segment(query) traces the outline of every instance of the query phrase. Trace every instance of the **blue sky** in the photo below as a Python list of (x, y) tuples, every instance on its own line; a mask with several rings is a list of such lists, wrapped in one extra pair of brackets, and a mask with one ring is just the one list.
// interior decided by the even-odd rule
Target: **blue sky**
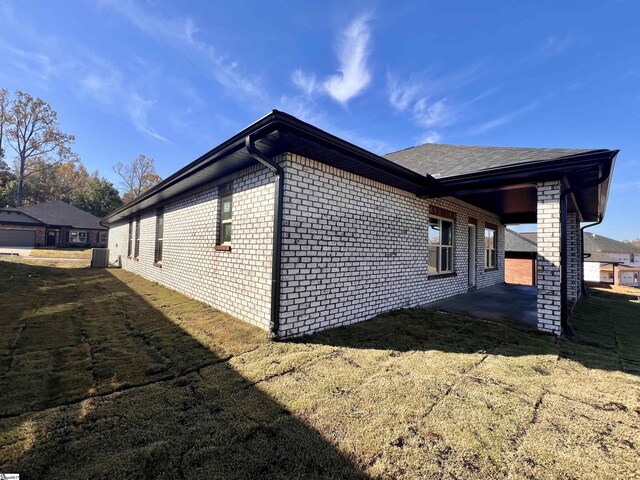
[(76, 149), (87, 166), (118, 182), (110, 168), (118, 161), (128, 161), (141, 152), (155, 158), (161, 175), (165, 177), (274, 108), (284, 110), (378, 154), (430, 141), (455, 144), (620, 149), (605, 223), (594, 231), (621, 239), (640, 237), (640, 49), (640, 2), (538, 1), (473, 1), (355, 2), (333, 1), (176, 2), (149, 0), (58, 1), (28, 0), (0, 0), (0, 87), (21, 89), (48, 100), (58, 112), (64, 130), (77, 136)]

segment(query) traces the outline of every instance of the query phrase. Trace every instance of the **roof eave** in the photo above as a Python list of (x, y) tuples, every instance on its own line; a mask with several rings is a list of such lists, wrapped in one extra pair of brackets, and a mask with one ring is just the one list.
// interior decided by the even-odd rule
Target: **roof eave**
[(133, 208), (208, 166), (244, 148), (246, 136), (253, 135), (258, 139), (258, 135), (267, 135), (276, 131), (285, 131), (294, 134), (328, 148), (347, 154), (360, 161), (414, 185), (422, 192), (439, 183), (430, 176), (425, 176), (401, 166), (387, 159), (348, 142), (283, 112), (274, 110), (173, 174), (143, 194), (102, 218), (99, 222), (108, 224), (130, 215)]

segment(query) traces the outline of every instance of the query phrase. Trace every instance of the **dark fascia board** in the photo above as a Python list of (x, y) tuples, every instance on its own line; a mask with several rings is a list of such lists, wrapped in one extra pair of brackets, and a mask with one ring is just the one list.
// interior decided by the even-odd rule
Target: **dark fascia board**
[(101, 223), (109, 224), (114, 217), (122, 218), (129, 215), (128, 211), (140, 203), (149, 199), (160, 192), (216, 162), (244, 148), (245, 138), (251, 134), (257, 140), (263, 135), (267, 135), (277, 130), (284, 130), (323, 146), (344, 154), (352, 156), (362, 162), (415, 184), (417, 188), (425, 191), (439, 183), (432, 176), (425, 176), (397, 164), (385, 158), (368, 151), (283, 112), (274, 110), (219, 145), (176, 172), (143, 194), (102, 218)]
[[(606, 162), (611, 162), (611, 172), (619, 150), (610, 150), (602, 149), (545, 161), (530, 162), (491, 169), (439, 180), (439, 186), (430, 190), (424, 197), (433, 198), (446, 196), (467, 195), (482, 191), (499, 190), (510, 185), (535, 186), (539, 181), (554, 180), (561, 180), (573, 174), (590, 170), (600, 175)], [(604, 217), (611, 179), (610, 175), (598, 188), (598, 214)]]

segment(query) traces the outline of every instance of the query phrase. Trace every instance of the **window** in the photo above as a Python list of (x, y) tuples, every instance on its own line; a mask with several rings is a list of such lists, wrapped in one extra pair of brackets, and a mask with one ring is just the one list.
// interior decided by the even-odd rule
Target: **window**
[(630, 256), (630, 263), (635, 263), (635, 257), (633, 253), (631, 253)]
[(232, 225), (232, 196), (231, 195), (220, 198), (220, 245), (231, 245)]
[(128, 243), (127, 256), (130, 258), (132, 256), (133, 248), (133, 219), (129, 219)]
[(135, 230), (135, 236), (134, 253), (134, 257), (136, 260), (139, 256), (140, 246), (140, 227), (141, 223), (139, 215), (135, 220), (136, 227)]
[(69, 242), (72, 243), (87, 243), (87, 232), (85, 231), (70, 231), (69, 234)]
[(453, 272), (453, 221), (437, 218), (429, 218), (428, 239), (428, 274), (441, 274)]
[(164, 209), (158, 209), (156, 213), (156, 237), (155, 256), (154, 263), (162, 263), (163, 245)]
[(108, 232), (104, 231), (101, 231), (99, 234), (99, 243), (102, 244), (106, 244), (108, 240)]
[(485, 268), (497, 268), (497, 233), (496, 229), (490, 228), (485, 228)]

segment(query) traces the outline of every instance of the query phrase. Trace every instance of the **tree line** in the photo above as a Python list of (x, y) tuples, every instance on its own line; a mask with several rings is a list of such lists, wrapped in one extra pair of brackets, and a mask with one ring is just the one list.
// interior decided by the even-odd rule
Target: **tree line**
[(0, 207), (14, 207), (51, 201), (62, 200), (99, 216), (103, 216), (139, 195), (161, 181), (152, 158), (141, 155), (127, 163), (117, 162), (112, 169), (121, 179), (120, 191), (108, 180), (97, 171), (90, 173), (72, 147), (75, 142), (75, 137), (62, 131), (57, 119), (57, 113), (48, 102), (17, 90), (12, 97), (6, 89), (0, 88)]

